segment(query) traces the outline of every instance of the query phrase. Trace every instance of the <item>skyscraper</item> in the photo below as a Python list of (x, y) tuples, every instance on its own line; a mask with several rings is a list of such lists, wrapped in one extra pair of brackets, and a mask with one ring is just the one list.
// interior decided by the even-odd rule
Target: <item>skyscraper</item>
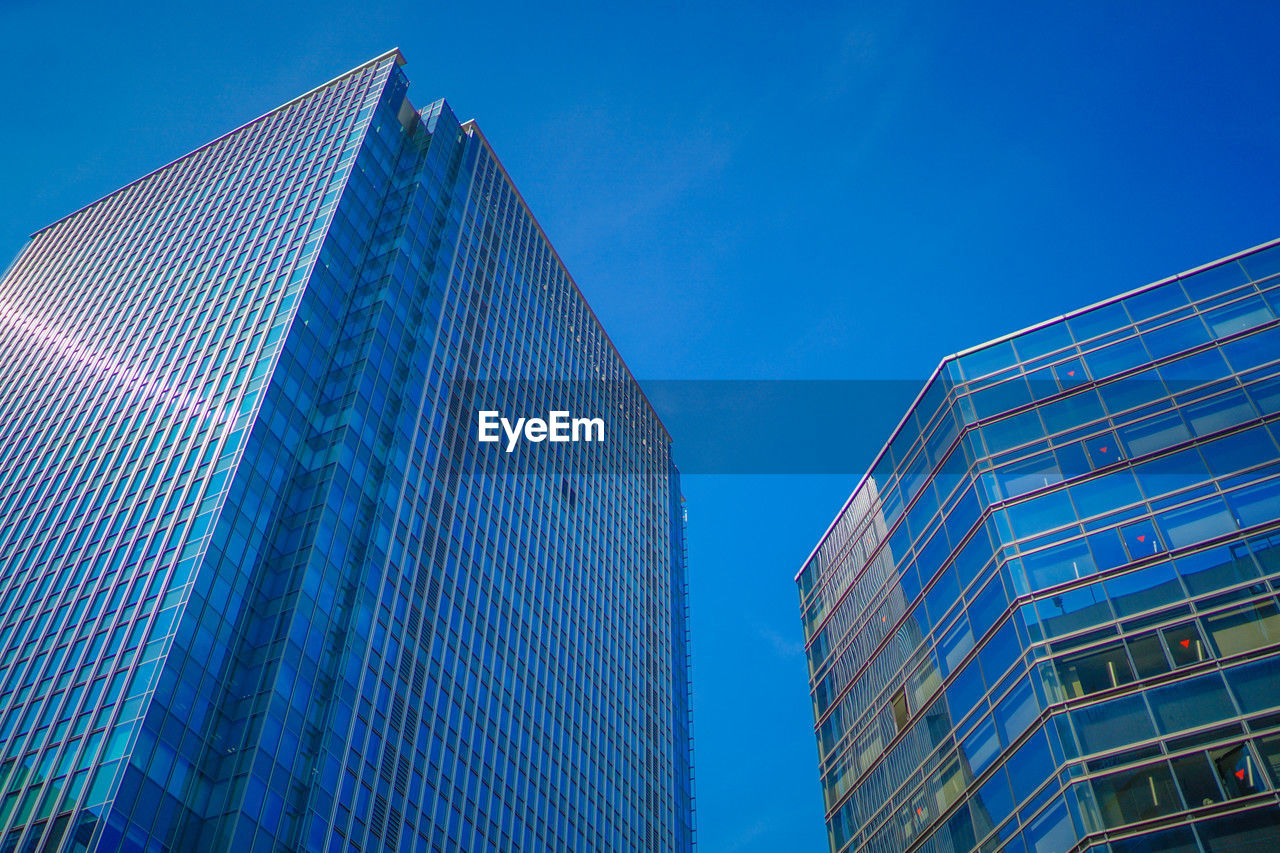
[(1280, 300), (1279, 240), (944, 359), (798, 575), (830, 845), (833, 851), (1225, 851), (1280, 847)]
[[(476, 125), (459, 123), (442, 100), (419, 112), (410, 105), (399, 53), (392, 50), (34, 234), (0, 285), (0, 850), (327, 850), (688, 849), (693, 842), (682, 509), (668, 436)], [(553, 408), (604, 421), (603, 442), (506, 447), (478, 441), (477, 412), (543, 418)]]

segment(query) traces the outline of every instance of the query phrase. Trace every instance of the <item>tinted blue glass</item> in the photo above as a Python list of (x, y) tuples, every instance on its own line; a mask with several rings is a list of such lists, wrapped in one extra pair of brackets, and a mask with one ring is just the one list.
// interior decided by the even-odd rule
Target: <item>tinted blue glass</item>
[(1084, 707), (1071, 712), (1071, 719), (1082, 750), (1085, 754), (1102, 752), (1155, 735), (1155, 730), (1148, 713), (1144, 697), (1136, 695)]
[(958, 710), (962, 718), (968, 710), (978, 706), (986, 689), (981, 668), (979, 661), (975, 658), (963, 667), (947, 687), (946, 694), (949, 706)]
[(1192, 301), (1200, 301), (1234, 289), (1245, 283), (1248, 279), (1244, 269), (1239, 262), (1231, 261), (1193, 274), (1179, 276), (1180, 282)]
[(1026, 362), (1071, 346), (1072, 339), (1066, 324), (1062, 322), (1055, 322), (1026, 333), (1015, 339), (1012, 343), (1021, 361)]
[(1154, 689), (1148, 693), (1149, 701), (1157, 726), (1162, 733), (1170, 733), (1192, 728), (1232, 716), (1234, 709), (1219, 675), (1214, 673), (1209, 675), (1180, 682), (1176, 684)]
[[(18, 850), (691, 849), (693, 842), (682, 508), (668, 437), (475, 124), (459, 124), (443, 101), (417, 112), (404, 97), (408, 85), (394, 51), (340, 77), (36, 234), (0, 283), (7, 314), (0, 384), (5, 410), (27, 412), (24, 445), (0, 454), (0, 686), (0, 831)], [(565, 380), (568, 409), (620, 413), (625, 422), (600, 456), (529, 456), (514, 470), (474, 449), (465, 427), (491, 398), (543, 412), (541, 390), (518, 381), (524, 371)], [(49, 485), (46, 494), (10, 476), (17, 451)], [(66, 426), (54, 439), (29, 430), (43, 421)], [(29, 397), (37, 373), (46, 402)], [(502, 388), (477, 378), (513, 376)]]
[[(909, 839), (881, 830), (913, 802), (964, 802), (977, 845), (988, 831), (1010, 846), (1074, 845), (1077, 831), (1101, 820), (1095, 806), (1047, 787), (1035, 794), (1018, 784), (988, 807), (972, 782), (935, 769), (951, 761), (948, 752), (926, 767), (926, 753), (908, 743), (939, 743), (936, 727), (959, 726), (961, 759), (986, 772), (1006, 773), (1009, 741), (1049, 704), (1052, 738), (1042, 764), (1067, 778), (1122, 775), (1156, 795), (1161, 816), (1182, 811), (1172, 763), (1152, 763), (1166, 749), (1186, 753), (1186, 746), (1158, 744), (1203, 729), (1244, 733), (1236, 714), (1273, 710), (1277, 702), (1271, 663), (1277, 585), (1258, 581), (1280, 572), (1279, 427), (1280, 359), (1267, 344), (1280, 335), (1271, 294), (1259, 295), (1244, 275), (1253, 255), (1247, 254), (1180, 281), (1165, 283), (943, 363), (940, 375), (972, 379), (972, 396), (952, 403), (953, 422), (964, 425), (946, 475), (933, 483), (945, 491), (972, 489), (978, 504), (991, 509), (981, 550), (958, 553), (973, 511), (953, 511), (943, 493), (943, 535), (915, 544), (914, 565), (921, 580), (949, 566), (947, 578), (927, 601), (933, 618), (912, 618), (910, 632), (883, 642), (872, 628), (880, 591), (896, 574), (866, 558), (853, 570), (819, 570), (815, 581), (801, 583), (803, 607), (839, 631), (850, 667), (814, 682), (818, 729), (856, 733), (821, 757), (825, 769), (857, 749), (866, 769), (829, 792), (836, 849), (896, 850), (903, 842), (946, 850), (968, 843), (966, 817), (946, 826), (938, 809), (915, 816)], [(931, 720), (927, 739), (908, 723), (899, 746), (885, 752), (877, 726), (904, 677), (914, 693), (927, 683), (913, 673), (922, 655), (937, 656), (940, 684), (955, 715)], [(893, 522), (877, 515), (873, 484), (866, 480), (800, 577)], [(895, 467), (877, 469), (877, 484), (905, 476), (914, 492), (931, 476), (913, 460), (922, 450), (919, 436), (903, 433), (894, 442)], [(1227, 669), (1227, 688), (1205, 672), (1217, 655), (1268, 655)], [(1104, 805), (1126, 836), (1142, 809), (1121, 797)], [(936, 624), (955, 587), (962, 596), (969, 623)], [(932, 495), (910, 521), (915, 534), (934, 531), (938, 516)], [(924, 425), (946, 401), (935, 393), (908, 420)], [(1000, 624), (1002, 609), (1015, 616), (966, 659), (988, 624)], [(810, 642), (832, 662), (840, 653), (826, 648), (828, 633), (809, 629)], [(889, 560), (906, 558), (911, 537), (897, 532)], [(987, 554), (997, 560), (1001, 596), (988, 580)], [(824, 702), (835, 683), (847, 686), (842, 699)], [(1015, 665), (1025, 651), (1035, 667), (1026, 675)], [(1097, 835), (1082, 846), (1102, 850), (1106, 843)], [(992, 727), (1002, 744), (993, 756)], [(1203, 752), (1200, 768), (1217, 760)], [(1279, 257), (1269, 246), (1256, 256)]]
[(1183, 599), (1186, 594), (1172, 565), (1168, 563), (1161, 563), (1111, 578), (1105, 582), (1106, 592), (1118, 616), (1124, 617), (1148, 610), (1152, 610)]
[(1129, 323), (1129, 318), (1122, 303), (1113, 303), (1108, 305), (1104, 305), (1070, 318), (1066, 321), (1077, 341), (1081, 342), (1124, 327)]
[(1087, 518), (1113, 511), (1118, 508), (1141, 502), (1143, 497), (1133, 473), (1129, 470), (1121, 470), (1082, 482), (1070, 488), (1070, 495), (1081, 518)]
[(1130, 316), (1137, 322), (1166, 313), (1185, 306), (1187, 302), (1185, 294), (1177, 282), (1171, 282), (1160, 286), (1149, 288), (1125, 298), (1124, 303)]
[(981, 786), (977, 793), (976, 800), (980, 807), (986, 811), (992, 824), (999, 825), (1012, 811), (1015, 802), (1005, 769), (1001, 768)]
[(1247, 713), (1263, 710), (1280, 705), (1280, 657), (1272, 657), (1260, 661), (1223, 670), (1233, 695), (1243, 711)]
[(1024, 834), (1027, 849), (1039, 853), (1050, 853), (1070, 849), (1077, 840), (1065, 803), (1060, 799), (1033, 820)]
[(1209, 341), (1211, 337), (1202, 320), (1197, 315), (1173, 323), (1143, 332), (1141, 338), (1153, 358), (1159, 360), (1192, 349)]

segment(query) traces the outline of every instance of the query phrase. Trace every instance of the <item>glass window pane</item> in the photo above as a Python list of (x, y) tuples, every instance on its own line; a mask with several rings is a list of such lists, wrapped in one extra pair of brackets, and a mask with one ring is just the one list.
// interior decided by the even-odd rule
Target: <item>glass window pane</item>
[(968, 652), (973, 648), (974, 638), (966, 615), (962, 612), (957, 621), (939, 641), (939, 654), (944, 673), (949, 673), (955, 670)]
[(1223, 344), (1222, 348), (1228, 360), (1236, 371), (1241, 373), (1257, 366), (1274, 361), (1280, 357), (1280, 328), (1272, 328)]
[(1224, 797), (1218, 785), (1218, 773), (1202, 752), (1172, 760), (1173, 771), (1188, 808), (1204, 806), (1223, 801)]
[(1167, 734), (1205, 725), (1235, 716), (1235, 711), (1220, 677), (1216, 672), (1208, 675), (1176, 683), (1149, 691), (1148, 696), (1150, 705), (1160, 731)]
[(1230, 375), (1230, 370), (1219, 350), (1213, 348), (1177, 359), (1160, 366), (1158, 370), (1172, 392), (1177, 393), (1195, 387), (1209, 381)]
[(975, 777), (981, 774), (1001, 752), (1001, 745), (997, 735), (994, 722), (990, 717), (986, 717), (963, 742), (962, 749), (972, 772)]
[(1186, 296), (1175, 281), (1131, 295), (1123, 301), (1134, 321), (1140, 321), (1166, 313), (1185, 306), (1187, 302)]
[(1119, 531), (1112, 529), (1089, 535), (1087, 539), (1096, 566), (1099, 571), (1103, 571), (1120, 566), (1128, 562), (1128, 557), (1119, 537)]
[(1197, 301), (1215, 296), (1232, 288), (1247, 283), (1248, 279), (1239, 263), (1233, 260), (1179, 279), (1192, 301)]
[(1256, 742), (1262, 757), (1264, 767), (1272, 782), (1273, 786), (1280, 787), (1280, 734), (1273, 734)]
[(1138, 677), (1145, 678), (1171, 671), (1160, 639), (1154, 633), (1145, 636), (1133, 638), (1126, 640)]
[(1070, 715), (1084, 754), (1106, 751), (1154, 736), (1155, 731), (1142, 695), (1131, 695), (1075, 710)]
[(1063, 477), (1053, 453), (1045, 452), (1002, 467), (995, 472), (997, 481), (1004, 499), (1008, 499), (1061, 482)]
[(1059, 321), (1038, 329), (1026, 333), (1014, 339), (1012, 343), (1021, 360), (1027, 361), (1070, 346), (1073, 342), (1064, 322)]
[(1221, 498), (1213, 497), (1191, 505), (1156, 515), (1156, 521), (1171, 549), (1185, 547), (1232, 533), (1237, 529), (1233, 515)]
[(1226, 337), (1273, 320), (1274, 316), (1260, 296), (1254, 296), (1232, 304), (1213, 309), (1204, 315), (1206, 321), (1217, 338)]
[(1169, 325), (1142, 333), (1142, 337), (1154, 359), (1160, 359), (1193, 348), (1210, 340), (1210, 336), (1201, 319), (1195, 315)]
[(949, 839), (954, 850), (971, 850), (976, 842), (973, 821), (967, 804), (962, 804), (955, 814), (947, 820), (946, 827), (942, 830), (942, 834)]
[(1237, 520), (1241, 527), (1248, 527), (1272, 521), (1280, 516), (1280, 477), (1269, 481), (1248, 486), (1228, 494), (1227, 500)]
[(1129, 505), (1143, 502), (1143, 497), (1132, 472), (1128, 470), (1120, 470), (1071, 486), (1069, 490), (1081, 518), (1085, 518), (1110, 512)]
[(1185, 593), (1176, 573), (1169, 563), (1162, 563), (1105, 580), (1105, 589), (1118, 616), (1125, 617), (1148, 610), (1152, 610), (1183, 598)]
[(1256, 417), (1257, 413), (1243, 391), (1236, 390), (1186, 406), (1181, 410), (1197, 436), (1205, 436), (1251, 420)]
[(1280, 657), (1272, 657), (1257, 662), (1229, 668), (1224, 671), (1228, 683), (1243, 712), (1250, 713), (1267, 709), (1280, 704)]
[(1207, 442), (1200, 447), (1210, 471), (1215, 477), (1224, 477), (1232, 473), (1275, 459), (1277, 455), (1276, 446), (1266, 428), (1259, 426)]
[(1007, 609), (1007, 602), (1002, 581), (997, 575), (973, 597), (967, 608), (971, 624), (978, 635), (982, 635), (999, 621)]
[(972, 380), (995, 372), (1016, 363), (1017, 359), (1010, 342), (1005, 341), (964, 356), (957, 361), (958, 365), (967, 380)]
[(1175, 562), (1178, 571), (1193, 596), (1258, 578), (1258, 571), (1249, 554), (1236, 555), (1228, 547), (1217, 547), (1178, 558)]
[(1078, 697), (1120, 686), (1134, 680), (1132, 670), (1123, 644), (1118, 641), (1102, 649), (1082, 654), (1065, 657), (1055, 662), (1059, 681), (1068, 697)]
[(1029, 681), (1024, 677), (1005, 699), (995, 707), (994, 717), (1005, 743), (1012, 743), (1040, 713)]
[(1245, 268), (1251, 279), (1258, 281), (1274, 274), (1280, 271), (1280, 247), (1273, 247), (1253, 253), (1239, 259), (1239, 263)]
[(1145, 455), (1191, 439), (1191, 433), (1179, 413), (1170, 411), (1121, 428), (1119, 432), (1131, 456)]
[(1251, 795), (1266, 789), (1266, 782), (1245, 744), (1210, 751), (1209, 757), (1217, 771), (1223, 790), (1232, 798)]
[(1060, 851), (1069, 850), (1075, 845), (1077, 838), (1064, 801), (1060, 798), (1030, 824), (1023, 834), (1028, 850), (1037, 853), (1056, 853)]
[(1202, 853), (1190, 826), (1182, 826), (1115, 841), (1111, 843), (1112, 853), (1184, 853)]
[(1113, 433), (1107, 432), (1084, 441), (1083, 444), (1093, 470), (1101, 469), (1124, 459), (1124, 455)]
[(1176, 668), (1202, 662), (1210, 657), (1210, 652), (1202, 639), (1196, 623), (1189, 622), (1184, 624), (1163, 629), (1162, 632), (1171, 658)]
[(1043, 589), (1093, 574), (1095, 567), (1091, 554), (1085, 542), (1078, 540), (1023, 556), (1023, 563), (1030, 589), (1034, 591)]
[(1076, 520), (1074, 509), (1066, 491), (1058, 491), (1033, 498), (1008, 508), (1007, 512), (1014, 534), (1019, 538), (1029, 537)]
[(1092, 785), (1104, 821), (1108, 827), (1117, 827), (1125, 824), (1157, 817), (1180, 810), (1181, 804), (1168, 767), (1163, 763), (1092, 780)]
[(1268, 602), (1250, 606), (1237, 611), (1206, 618), (1205, 622), (1212, 642), (1219, 655), (1227, 656), (1241, 653), (1275, 643), (1280, 642), (1280, 611), (1273, 602)]
[(1129, 552), (1131, 559), (1135, 561), (1158, 553), (1163, 550), (1163, 545), (1160, 539), (1156, 534), (1155, 528), (1150, 520), (1144, 520), (1120, 527), (1120, 534)]
[(1018, 658), (1022, 651), (1018, 638), (1016, 628), (1012, 620), (1003, 625), (1000, 630), (989, 639), (980, 650), (978, 656), (988, 683), (995, 684)]
[(1099, 392), (1108, 410), (1114, 415), (1127, 411), (1157, 400), (1166, 400), (1169, 393), (1155, 369), (1151, 369), (1127, 376), (1101, 387)]
[(1196, 448), (1188, 448), (1135, 466), (1133, 471), (1144, 492), (1150, 499), (1203, 482), (1209, 478), (1209, 472)]
[[(1045, 426), (1050, 434), (1076, 428), (1104, 417), (1105, 413), (1098, 395), (1095, 391), (1088, 390), (1043, 406), (1041, 410)], [(1083, 377), (1083, 368), (1077, 364), (1078, 376)], [(1058, 372), (1061, 379), (1065, 374), (1060, 366)], [(1070, 376), (1070, 381), (1076, 381), (1076, 376)]]
[(1014, 804), (1011, 788), (1004, 768), (1000, 768), (993, 775), (978, 791), (977, 798), (993, 825), (999, 825), (1012, 811)]
[[(979, 419), (994, 417), (1029, 403), (1032, 399), (1026, 380), (1020, 376), (1014, 376), (984, 388), (971, 392), (971, 403)], [(1016, 430), (1007, 438), (1011, 443), (1005, 446), (1013, 446), (1035, 436), (1038, 429), (1029, 431), (1025, 429)]]
[(1047, 637), (1055, 637), (1110, 621), (1114, 618), (1109, 602), (1100, 585), (1095, 583), (1072, 591), (1057, 594), (1038, 602), (1039, 617)]
[(1100, 306), (1068, 319), (1067, 323), (1077, 341), (1084, 341), (1129, 325), (1130, 320), (1122, 302), (1116, 302)]
[(1203, 842), (1208, 853), (1240, 853), (1244, 851), (1280, 850), (1280, 811), (1273, 804), (1261, 808), (1196, 823), (1196, 830)]

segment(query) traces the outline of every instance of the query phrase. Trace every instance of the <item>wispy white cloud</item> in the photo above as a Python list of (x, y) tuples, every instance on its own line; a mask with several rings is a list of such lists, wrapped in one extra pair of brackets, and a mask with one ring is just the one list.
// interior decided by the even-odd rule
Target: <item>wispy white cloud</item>
[(804, 651), (804, 645), (802, 641), (788, 637), (771, 627), (767, 626), (757, 626), (757, 634), (771, 646), (779, 658), (791, 658), (803, 655)]

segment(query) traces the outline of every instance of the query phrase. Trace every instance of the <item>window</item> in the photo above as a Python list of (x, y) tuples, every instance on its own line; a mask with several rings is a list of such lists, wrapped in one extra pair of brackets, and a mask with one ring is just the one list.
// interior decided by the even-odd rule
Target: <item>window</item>
[(1236, 611), (1207, 618), (1205, 622), (1211, 640), (1219, 655), (1232, 655), (1280, 642), (1280, 613), (1273, 602), (1265, 602)]
[(1046, 637), (1050, 638), (1111, 621), (1114, 617), (1106, 597), (1097, 583), (1070, 591), (1057, 594), (1038, 602), (1039, 617), (1044, 627)]
[(1168, 766), (1162, 763), (1156, 765), (1092, 780), (1093, 790), (1105, 824), (1110, 827), (1116, 827), (1137, 821), (1158, 817), (1179, 810), (1181, 806)]
[(1146, 420), (1120, 428), (1120, 433), (1131, 456), (1137, 456), (1158, 451), (1190, 439), (1192, 435), (1178, 412), (1170, 412), (1152, 417)]
[(1244, 743), (1235, 746), (1223, 748), (1209, 752), (1209, 757), (1216, 770), (1223, 789), (1230, 798), (1251, 795), (1266, 788), (1266, 784), (1251, 754)]
[(1262, 483), (1251, 485), (1228, 494), (1228, 500), (1236, 520), (1241, 527), (1248, 527), (1274, 520), (1277, 506), (1280, 506), (1280, 479), (1273, 479)]
[(1081, 518), (1085, 518), (1111, 512), (1128, 505), (1141, 503), (1143, 498), (1132, 471), (1120, 470), (1071, 486), (1069, 490)]
[(1148, 692), (1148, 699), (1160, 731), (1167, 734), (1208, 724), (1235, 716), (1235, 712), (1221, 679), (1217, 673), (1175, 683)]
[(1218, 784), (1218, 773), (1204, 753), (1196, 753), (1173, 760), (1172, 765), (1174, 773), (1188, 808), (1193, 808), (1211, 805), (1224, 799)]
[(1249, 553), (1235, 554), (1232, 548), (1222, 546), (1180, 557), (1175, 562), (1178, 571), (1192, 595), (1197, 595), (1258, 578), (1258, 571)]
[(1094, 561), (1087, 547), (1083, 541), (1076, 540), (1068, 543), (1023, 556), (1023, 563), (1030, 589), (1035, 590), (1043, 589), (1090, 575), (1095, 571)]
[(1184, 596), (1183, 588), (1172, 566), (1168, 563), (1161, 563), (1106, 580), (1104, 586), (1117, 614), (1123, 618), (1143, 611), (1152, 610), (1179, 600)]
[(1162, 633), (1175, 668), (1202, 662), (1211, 656), (1207, 649), (1195, 622), (1184, 623), (1184, 624), (1163, 629)]
[(1156, 519), (1172, 549), (1188, 546), (1234, 532), (1236, 528), (1233, 517), (1222, 499), (1215, 497), (1200, 501), (1192, 505), (1160, 514)]
[(1012, 743), (1038, 716), (1039, 708), (1028, 680), (1024, 677), (1018, 684), (995, 709), (994, 717), (1005, 743)]
[(1141, 333), (1142, 337), (1153, 357), (1158, 359), (1191, 349), (1210, 340), (1200, 317), (1193, 316), (1169, 325)]
[(1275, 317), (1260, 297), (1254, 296), (1236, 303), (1218, 308), (1206, 313), (1205, 317), (1216, 338), (1222, 338), (1270, 321)]
[(1141, 695), (1131, 695), (1072, 711), (1071, 717), (1084, 754), (1108, 750), (1154, 736), (1155, 732), (1149, 716), (1145, 702)]
[(909, 712), (907, 700), (904, 689), (900, 689), (891, 699), (891, 705), (896, 731), (900, 732), (905, 729), (909, 721)]
[(1105, 467), (1123, 459), (1124, 456), (1113, 433), (1107, 432), (1084, 441), (1084, 446), (1092, 467), (1096, 470)]
[(1123, 643), (1117, 642), (1098, 650), (1063, 658), (1055, 662), (1058, 678), (1067, 698), (1074, 698), (1120, 686), (1135, 680)]
[(1235, 390), (1228, 393), (1188, 405), (1183, 410), (1184, 414), (1197, 436), (1203, 436), (1226, 429), (1254, 418), (1256, 413), (1243, 391)]
[(990, 717), (986, 717), (963, 742), (962, 749), (972, 772), (975, 777), (981, 774), (999, 754), (1001, 746), (997, 737), (994, 723)]
[(1274, 657), (1253, 663), (1234, 667), (1224, 670), (1228, 683), (1243, 712), (1250, 713), (1273, 707), (1280, 703), (1280, 659)]

